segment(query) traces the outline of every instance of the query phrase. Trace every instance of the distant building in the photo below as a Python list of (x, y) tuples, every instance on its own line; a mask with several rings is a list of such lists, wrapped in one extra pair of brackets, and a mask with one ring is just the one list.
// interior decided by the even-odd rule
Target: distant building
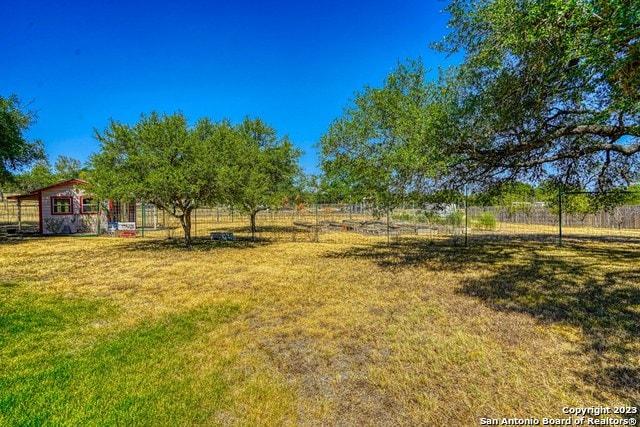
[(428, 203), (423, 205), (424, 210), (427, 212), (431, 212), (441, 217), (453, 214), (458, 210), (458, 206), (453, 203)]

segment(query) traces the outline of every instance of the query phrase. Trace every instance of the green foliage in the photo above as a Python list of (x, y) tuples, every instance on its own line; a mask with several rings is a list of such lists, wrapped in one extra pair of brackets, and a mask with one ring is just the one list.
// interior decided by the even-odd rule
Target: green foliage
[(230, 130), (233, 137), (225, 139), (223, 147), (224, 159), (218, 170), (223, 200), (250, 216), (252, 238), (255, 238), (256, 225), (255, 216), (259, 211), (281, 206), (285, 198), (292, 195), (296, 178), (299, 174), (298, 159), (301, 154), (286, 137), (278, 138), (276, 131), (261, 120), (246, 118), (242, 123)]
[(290, 193), (298, 169), (297, 162), (299, 152), (287, 138), (278, 139), (274, 130), (259, 119), (248, 119), (234, 127), (227, 119), (216, 123), (204, 118), (190, 128), (183, 114), (163, 115), (153, 113), (131, 126), (112, 121), (103, 133), (96, 132), (96, 137), (101, 143), (101, 152), (92, 156), (92, 183), (98, 196), (122, 201), (141, 200), (153, 203), (180, 220), (188, 246), (191, 242), (191, 213), (197, 206), (224, 203), (237, 207), (252, 216), (252, 228), (255, 232), (255, 213), (281, 202), (284, 195)]
[(495, 216), (492, 212), (485, 211), (478, 216), (475, 221), (475, 226), (484, 230), (495, 230), (497, 227), (497, 220)]
[(396, 221), (407, 221), (419, 223), (427, 223), (459, 227), (464, 224), (465, 217), (464, 212), (457, 210), (448, 214), (440, 215), (433, 211), (425, 211), (412, 214), (408, 212), (396, 213), (391, 216), (392, 219)]
[(441, 216), (437, 213), (431, 210), (426, 210), (424, 211), (418, 211), (412, 214), (408, 212), (396, 213), (391, 216), (395, 221), (407, 221), (419, 223), (428, 223), (444, 225), (461, 225), (465, 216), (458, 213), (452, 213), (447, 215)]
[(464, 212), (460, 210), (457, 210), (453, 212), (448, 214), (444, 217), (444, 223), (451, 226), (458, 227), (462, 226), (464, 223), (465, 217)]
[(22, 192), (28, 192), (51, 185), (59, 181), (58, 177), (52, 172), (50, 163), (46, 160), (37, 160), (30, 170), (29, 170), (19, 174), (14, 177), (14, 186), (17, 191)]
[(430, 210), (427, 210), (420, 213), (419, 216), (421, 222), (432, 223), (437, 223), (437, 222), (440, 217), (435, 212)]
[(391, 218), (396, 221), (411, 221), (416, 219), (416, 215), (413, 215), (407, 212), (404, 212), (400, 213), (395, 213), (391, 215)]
[(515, 215), (518, 213), (523, 213), (528, 217), (532, 214), (536, 197), (535, 188), (530, 184), (518, 182), (509, 182), (500, 186), (499, 191), (499, 195), (495, 198), (497, 203), (494, 206), (501, 206), (511, 216)]
[(0, 370), (0, 420), (8, 425), (106, 425), (147, 423), (165, 425), (207, 424), (213, 415), (225, 405), (229, 386), (222, 371), (226, 362), (222, 356), (213, 352), (212, 357), (220, 367), (204, 376), (190, 369), (191, 360), (185, 349), (198, 335), (209, 333), (238, 315), (238, 306), (224, 303), (166, 317), (158, 322), (147, 322), (113, 334), (87, 338), (88, 331), (94, 331), (97, 325), (108, 324), (115, 312), (114, 308), (97, 301), (30, 295), (17, 296), (15, 286), (9, 298), (2, 298), (10, 305), (0, 308), (0, 351), (5, 369)]
[(612, 189), (606, 192), (588, 192), (579, 187), (563, 185), (549, 181), (542, 184), (538, 190), (540, 197), (545, 200), (547, 208), (554, 214), (558, 215), (561, 202), (562, 214), (574, 214), (579, 216), (583, 222), (589, 214), (593, 214), (602, 211), (608, 211), (617, 206), (623, 205), (627, 201), (631, 194), (619, 189)]
[(588, 193), (589, 204), (592, 212), (604, 211), (611, 212), (615, 207), (625, 205), (631, 205), (640, 198), (638, 193), (632, 193), (620, 188), (614, 188), (606, 192)]
[(446, 164), (436, 132), (443, 115), (436, 100), (437, 96), (436, 88), (426, 82), (426, 73), (420, 61), (413, 61), (401, 65), (385, 79), (382, 88), (365, 87), (345, 110), (343, 116), (334, 121), (320, 142), (322, 168), (325, 173), (325, 184), (344, 200), (361, 200), (365, 197), (371, 198), (380, 206), (394, 206), (409, 194), (426, 190), (443, 171)]
[(147, 116), (142, 116), (139, 122), (132, 126), (112, 121), (102, 133), (96, 131), (95, 136), (101, 144), (101, 152), (91, 157), (92, 177), (95, 192), (99, 197), (122, 201), (141, 200), (152, 203), (179, 219), (184, 231), (186, 245), (191, 244), (191, 213), (194, 208), (215, 198), (218, 193), (217, 168), (219, 164), (219, 149), (230, 125), (225, 122), (215, 125), (207, 119), (201, 119), (190, 129), (183, 114), (161, 115), (154, 112)]
[(449, 5), (451, 34), (436, 47), (447, 52), (464, 52), (464, 64), (443, 79), (449, 98), (450, 123), (454, 132), (445, 135), (452, 152), (463, 154), (464, 161), (455, 172), (467, 178), (486, 181), (513, 178), (544, 180), (549, 174), (561, 176), (563, 182), (576, 184), (589, 182), (603, 188), (615, 187), (637, 176), (640, 147), (640, 36), (640, 3), (603, 0), (551, 0), (547, 1), (519, 0), (452, 0)]
[(637, 206), (640, 205), (640, 184), (631, 184), (627, 189), (628, 192), (625, 199), (623, 203), (625, 205), (633, 205)]
[(0, 184), (6, 183), (12, 177), (12, 173), (33, 163), (35, 160), (44, 159), (44, 150), (42, 142), (38, 141), (28, 141), (25, 139), (24, 132), (35, 123), (35, 112), (27, 110), (22, 106), (17, 96), (13, 95), (8, 97), (4, 97), (0, 96)]
[[(449, 53), (462, 52), (466, 57), (460, 66), (443, 74), (438, 84), (427, 83), (422, 65), (417, 61), (402, 64), (388, 76), (381, 88), (366, 87), (329, 129), (320, 142), (322, 166), (328, 187), (348, 200), (372, 197), (378, 204), (392, 206), (409, 195), (429, 193), (443, 184), (448, 188), (459, 188), (468, 184), (485, 188), (497, 182), (511, 181), (540, 182), (553, 176), (565, 184), (609, 189), (624, 184), (640, 175), (640, 98), (639, 27), (640, 4), (597, 0), (544, 1), (522, 0), (452, 0), (449, 4), (451, 34), (435, 47)], [(501, 204), (516, 207), (530, 206), (529, 202), (503, 199)], [(523, 195), (511, 192), (512, 200)]]
[(82, 163), (78, 160), (67, 156), (61, 155), (57, 159), (54, 165), (55, 175), (58, 180), (66, 180), (75, 178), (79, 178), (83, 171)]
[(530, 183), (517, 182), (511, 182), (499, 183), (490, 187), (485, 191), (479, 193), (473, 194), (468, 197), (468, 203), (473, 206), (499, 206), (509, 210), (509, 212), (514, 213), (519, 210), (524, 206), (528, 206), (533, 202), (538, 201), (538, 195), (534, 186)]
[(40, 160), (36, 161), (30, 169), (13, 177), (13, 183), (6, 188), (19, 192), (28, 192), (54, 184), (60, 181), (76, 178), (88, 180), (89, 171), (81, 165), (83, 164), (78, 160), (67, 156), (59, 156), (53, 166), (53, 168), (47, 159)]

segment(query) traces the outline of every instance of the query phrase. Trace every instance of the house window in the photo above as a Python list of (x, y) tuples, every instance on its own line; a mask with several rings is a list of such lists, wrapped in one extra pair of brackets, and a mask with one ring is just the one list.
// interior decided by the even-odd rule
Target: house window
[(82, 197), (81, 200), (81, 213), (86, 214), (88, 214), (97, 213), (99, 207), (98, 203), (96, 199), (92, 197)]
[(72, 201), (72, 197), (52, 197), (51, 201), (52, 205), (52, 215), (65, 215), (73, 213)]

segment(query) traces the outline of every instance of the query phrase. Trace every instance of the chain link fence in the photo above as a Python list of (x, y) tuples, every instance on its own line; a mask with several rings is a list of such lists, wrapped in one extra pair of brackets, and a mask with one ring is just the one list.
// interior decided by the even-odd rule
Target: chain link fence
[[(464, 198), (455, 203), (410, 205), (388, 209), (363, 204), (308, 204), (260, 211), (256, 217), (256, 239), (275, 241), (304, 241), (326, 243), (394, 243), (418, 241), (442, 241), (457, 245), (470, 245), (496, 241), (535, 241), (554, 244), (566, 244), (587, 240), (609, 240), (614, 239), (636, 243), (640, 238), (640, 205), (611, 205), (600, 207), (593, 205), (589, 211), (576, 211), (574, 198), (579, 194), (563, 194), (557, 203), (529, 202), (513, 202), (507, 206), (469, 206)], [(249, 216), (232, 208), (222, 206), (195, 209), (192, 215), (192, 236), (198, 238), (233, 235), (233, 239), (248, 240), (252, 238)], [(182, 238), (183, 231), (178, 219), (151, 205), (139, 205), (137, 217), (138, 234), (147, 237)]]
[[(256, 240), (333, 243), (394, 243), (418, 241), (442, 241), (457, 245), (471, 245), (494, 241), (521, 241), (526, 240), (557, 244), (568, 244), (590, 240), (613, 240), (631, 243), (640, 243), (640, 204), (632, 203), (640, 194), (628, 194), (607, 200), (591, 193), (578, 192), (559, 194), (555, 202), (512, 202), (503, 206), (470, 206), (466, 197), (453, 203), (410, 205), (387, 209), (363, 203), (301, 204), (275, 209), (263, 209), (255, 215), (257, 228), (255, 236)], [(109, 207), (107, 213), (108, 223), (125, 222), (135, 225), (135, 237), (181, 239), (185, 234), (177, 218), (151, 204), (137, 203), (118, 203)], [(193, 238), (248, 240), (252, 239), (249, 216), (229, 206), (196, 208), (192, 213), (191, 233)], [(0, 228), (10, 233), (20, 229), (38, 231), (38, 202), (22, 203), (19, 216), (16, 202), (4, 200), (0, 204)], [(101, 224), (101, 230), (108, 231), (108, 224)]]

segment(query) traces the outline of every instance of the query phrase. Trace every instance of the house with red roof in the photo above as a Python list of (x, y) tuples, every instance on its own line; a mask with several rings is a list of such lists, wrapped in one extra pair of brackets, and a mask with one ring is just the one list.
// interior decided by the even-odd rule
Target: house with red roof
[(17, 195), (6, 197), (10, 200), (16, 200), (18, 204), (18, 223), (21, 224), (20, 211), (20, 204), (25, 200), (37, 201), (39, 213), (39, 233), (44, 235), (61, 234), (72, 234), (85, 233), (97, 234), (100, 228), (106, 228), (108, 219), (105, 214), (101, 212), (99, 201), (88, 191), (89, 183), (79, 179), (70, 179), (46, 187), (35, 190), (23, 195)]

